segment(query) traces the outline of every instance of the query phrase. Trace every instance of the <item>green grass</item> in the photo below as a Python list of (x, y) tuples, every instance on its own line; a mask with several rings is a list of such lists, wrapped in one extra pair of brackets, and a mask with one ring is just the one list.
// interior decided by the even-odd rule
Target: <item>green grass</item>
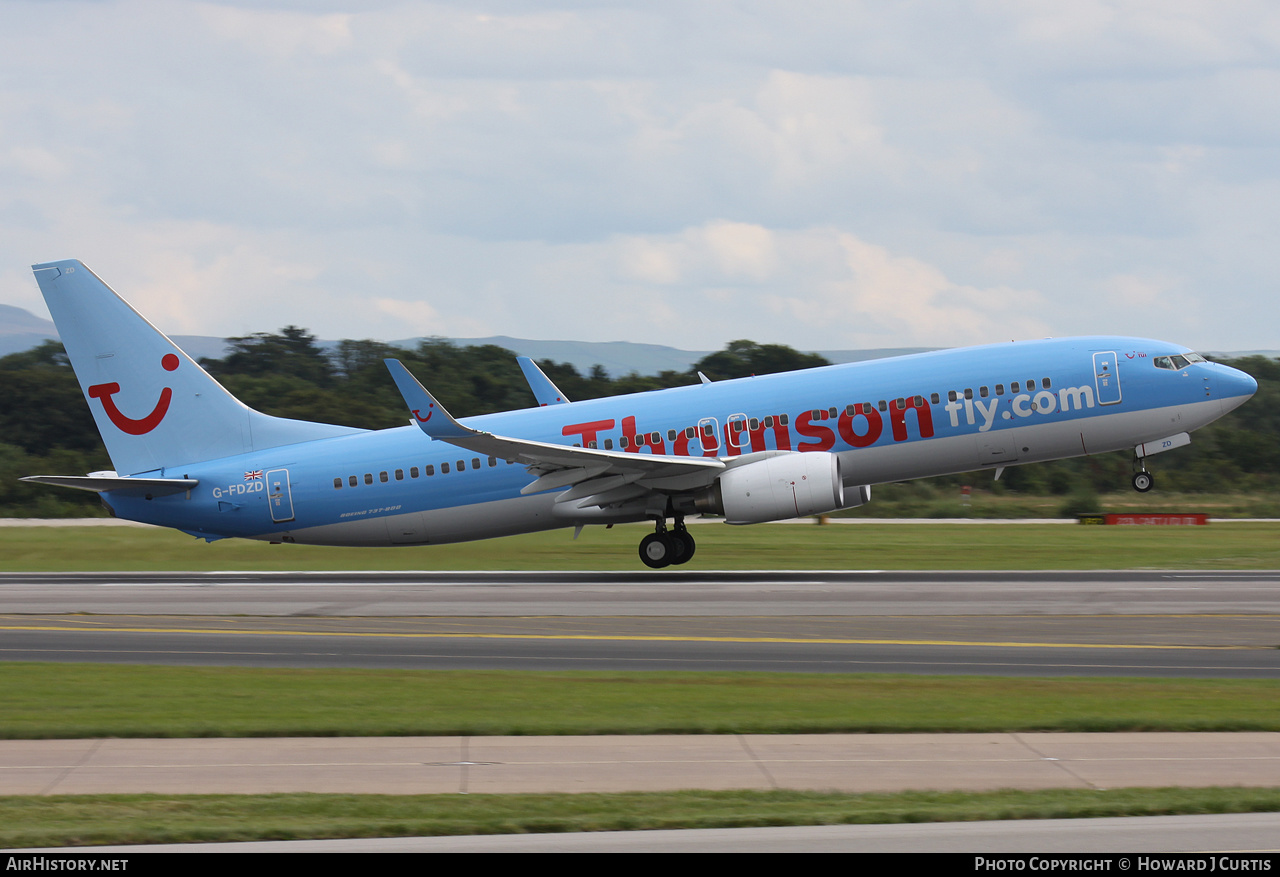
[(507, 735), (727, 733), (1106, 731), (1280, 731), (1280, 680), (1058, 679), (852, 674), (323, 670), (31, 663), (0, 663), (4, 707), (0, 717), (0, 738), (272, 736)]
[[(15, 738), (118, 736), (691, 733), (962, 731), (1280, 730), (1280, 682), (1245, 680), (1039, 679), (816, 674), (556, 673), (243, 669), (0, 663), (0, 736)], [(1178, 789), (869, 795), (786, 792), (692, 792), (633, 795), (378, 796), (374, 795), (0, 797), (0, 846), (348, 837), (1196, 813), (1280, 810), (1280, 790)], [(830, 525), (698, 526), (699, 552), (690, 568), (897, 569), (1280, 568), (1280, 525), (1247, 523), (1188, 528), (1116, 528), (1055, 525)], [(575, 543), (566, 530), (460, 545), (391, 549), (321, 548), (226, 540), (211, 545), (160, 529), (0, 527), (0, 570), (636, 569), (641, 527), (589, 528)]]
[(787, 791), (693, 791), (657, 793), (549, 795), (432, 795), (398, 796), (359, 795), (165, 796), (154, 795), (0, 796), (0, 847), (25, 847), (529, 833), (803, 825), (857, 824), (1260, 812), (1280, 810), (1280, 789), (1209, 788), (1192, 790), (1162, 789), (1000, 791), (991, 793), (908, 792), (889, 794), (851, 794)]
[[(696, 557), (681, 570), (716, 569), (1280, 569), (1280, 523), (1219, 523), (1197, 527), (1112, 527), (1023, 524), (833, 524), (782, 524), (736, 527), (712, 523), (691, 528), (699, 543)], [(588, 527), (576, 542), (568, 529), (477, 542), (423, 547), (361, 548), (278, 545), (231, 538), (208, 544), (173, 530), (113, 527), (0, 527), (0, 569), (12, 571), (393, 570), (643, 570), (635, 551), (647, 525), (630, 525), (612, 528)]]

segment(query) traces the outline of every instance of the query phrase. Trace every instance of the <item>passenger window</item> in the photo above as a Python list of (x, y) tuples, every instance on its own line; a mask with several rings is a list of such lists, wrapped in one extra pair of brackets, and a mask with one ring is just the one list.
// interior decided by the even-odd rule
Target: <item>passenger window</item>
[(466, 469), (465, 460), (457, 460), (456, 471), (458, 472), (464, 472)]
[(757, 430), (760, 426), (760, 422), (758, 418), (751, 418), (749, 421), (748, 426), (750, 430)]
[[(495, 456), (488, 456), (488, 464), (490, 468), (496, 467), (497, 461)], [(594, 449), (595, 446), (595, 442), (590, 443)]]
[(1051, 383), (1050, 378), (1046, 377), (1042, 379), (1042, 388), (1047, 390), (1051, 388)]
[(356, 487), (358, 482), (357, 476), (353, 475), (349, 477), (348, 482), (350, 487)]
[(998, 397), (1004, 394), (1004, 384), (995, 384), (995, 392)]
[(1019, 382), (1015, 381), (1011, 383), (1011, 392), (1016, 394), (1020, 392), (1020, 386)]
[(784, 413), (779, 416), (779, 421), (781, 425), (785, 426), (789, 424), (789, 415)]
[(388, 482), (389, 478), (387, 471), (380, 471), (379, 478), (382, 483)]
[(932, 393), (931, 396), (931, 404), (936, 405), (940, 403), (940, 398), (938, 393)]
[(334, 478), (334, 489), (341, 489), (342, 485), (342, 479), (339, 477)]
[(410, 477), (416, 480), (419, 476), (419, 470), (417, 466), (411, 467), (410, 472)]
[(964, 391), (964, 396), (967, 401), (973, 398), (973, 390), (970, 388), (966, 388)]
[(605, 441), (605, 450), (613, 450), (613, 440), (608, 438)]
[(696, 435), (696, 427), (690, 426), (685, 428), (684, 433), (686, 438), (693, 439)]
[(450, 471), (450, 464), (447, 462), (442, 462), (440, 469), (442, 474), (448, 474)]
[(433, 465), (429, 464), (424, 467), (424, 469), (426, 476), (430, 477), (435, 474), (435, 470)]
[(395, 478), (398, 482), (404, 480), (404, 471), (401, 469), (397, 469), (395, 472)]
[(888, 410), (888, 406), (886, 400), (880, 400), (878, 406), (880, 411), (884, 412)]
[(628, 437), (625, 435), (619, 439), (619, 447), (625, 450), (629, 447), (630, 442)]
[(957, 392), (953, 390), (948, 392), (948, 398), (949, 402), (953, 402), (957, 401)]
[(371, 485), (373, 482), (373, 477), (371, 473), (364, 473), (364, 483), (367, 485)]
[(477, 470), (481, 468), (480, 458), (472, 458), (472, 469)]
[(986, 386), (981, 386), (979, 389), (980, 396), (983, 398), (987, 398), (989, 395), (989, 388)]

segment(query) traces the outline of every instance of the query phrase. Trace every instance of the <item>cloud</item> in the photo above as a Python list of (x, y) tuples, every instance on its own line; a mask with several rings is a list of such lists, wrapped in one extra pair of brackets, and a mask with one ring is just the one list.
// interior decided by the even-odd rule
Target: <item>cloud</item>
[(932, 7), (872, 2), (747, 6), (666, 3), (548, 4), (223, 2), (105, 0), (97, 3), (7, 4), (0, 49), (0, 298), (38, 309), (33, 284), (19, 267), (48, 258), (80, 257), (173, 331), (240, 334), (302, 323), (324, 336), (399, 337), (409, 323), (446, 334), (500, 334), (659, 342), (708, 349), (741, 337), (814, 348), (948, 344), (1102, 331), (1165, 336), (1205, 349), (1271, 348), (1277, 313), (1272, 279), (1280, 272), (1280, 172), (1273, 159), (1280, 133), (1280, 12), (1266, 2), (965, 2)]

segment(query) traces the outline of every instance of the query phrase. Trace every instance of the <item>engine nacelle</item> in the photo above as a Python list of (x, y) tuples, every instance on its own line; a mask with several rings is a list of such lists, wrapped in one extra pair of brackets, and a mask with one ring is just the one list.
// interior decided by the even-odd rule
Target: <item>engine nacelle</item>
[[(750, 524), (827, 513), (845, 507), (846, 502), (839, 460), (836, 454), (824, 452), (794, 452), (775, 456), (726, 470), (713, 487), (705, 510), (723, 514), (729, 524)], [(865, 501), (860, 492), (853, 505), (861, 504), (858, 500)]]

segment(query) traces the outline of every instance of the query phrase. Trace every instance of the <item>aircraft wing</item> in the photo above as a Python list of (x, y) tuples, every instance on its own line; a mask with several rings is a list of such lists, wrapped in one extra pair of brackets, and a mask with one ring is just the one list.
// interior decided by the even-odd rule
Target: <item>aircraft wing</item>
[(384, 360), (417, 425), (428, 436), (478, 453), (523, 463), (536, 479), (520, 491), (525, 494), (570, 487), (557, 501), (564, 502), (579, 500), (578, 506), (609, 505), (636, 499), (652, 491), (679, 491), (696, 489), (711, 484), (726, 468), (726, 462), (713, 458), (628, 453), (576, 447), (501, 436), (467, 427), (455, 420), (408, 371), (398, 360)]
[(567, 403), (570, 401), (536, 364), (529, 356), (518, 356), (517, 361), (539, 405), (544, 406)]

